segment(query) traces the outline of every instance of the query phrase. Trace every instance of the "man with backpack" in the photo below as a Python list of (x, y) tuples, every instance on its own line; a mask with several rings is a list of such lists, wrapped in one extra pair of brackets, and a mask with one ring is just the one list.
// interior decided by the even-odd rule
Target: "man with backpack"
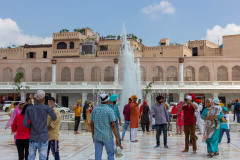
[(240, 100), (236, 99), (235, 101), (234, 108), (234, 116), (236, 114), (237, 119), (237, 123), (240, 123), (240, 103), (237, 102)]

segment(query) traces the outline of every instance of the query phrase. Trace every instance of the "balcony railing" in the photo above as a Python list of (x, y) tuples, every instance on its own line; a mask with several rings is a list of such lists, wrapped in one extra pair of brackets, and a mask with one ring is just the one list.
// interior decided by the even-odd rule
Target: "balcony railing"
[(80, 51), (77, 49), (54, 49), (53, 52), (53, 57), (79, 57), (80, 55)]
[[(96, 89), (121, 89), (122, 87), (122, 82), (117, 83), (113, 82), (88, 82), (82, 81), (84, 82), (58, 82), (54, 83), (50, 82), (22, 82), (22, 86), (29, 86), (30, 88), (29, 90), (43, 89), (46, 90), (67, 90)], [(207, 89), (205, 90), (212, 89), (240, 89), (240, 82), (238, 81), (221, 82), (197, 81), (187, 82), (181, 83), (177, 81), (157, 81), (152, 84), (152, 89), (183, 89)], [(0, 82), (0, 90), (4, 91), (7, 90), (14, 90), (15, 86), (13, 82)], [(151, 82), (142, 82), (142, 89), (146, 88), (146, 86)]]

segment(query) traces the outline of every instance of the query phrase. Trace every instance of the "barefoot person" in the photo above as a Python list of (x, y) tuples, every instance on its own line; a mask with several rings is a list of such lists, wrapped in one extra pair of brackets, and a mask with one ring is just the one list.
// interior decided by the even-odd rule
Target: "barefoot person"
[[(218, 144), (220, 141), (221, 136), (220, 133), (220, 128), (218, 129), (216, 129), (217, 125), (216, 126), (216, 121), (213, 120), (217, 118), (220, 124), (220, 119), (222, 119), (223, 115), (222, 111), (218, 116), (214, 116), (212, 115), (213, 109), (212, 105), (211, 100), (207, 100), (206, 103), (206, 107), (203, 112), (202, 115), (202, 119), (206, 120), (205, 121), (205, 127), (203, 137), (203, 141), (207, 143), (207, 148), (208, 156), (212, 158), (214, 155), (218, 155), (219, 153)], [(212, 122), (215, 123), (215, 127), (213, 129), (212, 126)]]
[(116, 146), (120, 146), (122, 148), (120, 144), (116, 126), (115, 122), (116, 118), (112, 109), (108, 107), (109, 98), (107, 94), (101, 94), (100, 96), (101, 100), (101, 104), (97, 107), (93, 109), (91, 119), (91, 128), (92, 136), (95, 147), (95, 160), (101, 160), (102, 156), (103, 146), (105, 146), (107, 153), (108, 156), (108, 160), (114, 160), (114, 148), (113, 133), (116, 139)]
[[(168, 148), (167, 143), (167, 124), (170, 125), (170, 120), (169, 115), (165, 106), (164, 101), (164, 97), (159, 95), (159, 96), (156, 97), (156, 104), (153, 105), (151, 109), (150, 118), (152, 120), (153, 115), (155, 115), (155, 119), (156, 131), (157, 132), (156, 137), (156, 144), (155, 148), (159, 148), (160, 146), (160, 134), (161, 130), (163, 131), (164, 143), (164, 148)], [(153, 122), (150, 122), (150, 123), (151, 124)]]
[(184, 115), (184, 124), (185, 142), (185, 149), (181, 152), (188, 152), (189, 150), (189, 137), (190, 135), (192, 139), (193, 149), (193, 153), (196, 154), (197, 148), (196, 142), (195, 129), (195, 118), (194, 114), (197, 107), (192, 101), (192, 96), (188, 95), (185, 99), (181, 106), (180, 107), (178, 111), (179, 114), (183, 109)]
[(77, 102), (77, 105), (74, 106), (73, 110), (75, 113), (75, 121), (74, 134), (79, 134), (78, 129), (81, 118), (81, 113), (82, 109), (81, 105), (81, 101), (80, 98)]
[(131, 142), (138, 142), (138, 140), (136, 140), (136, 136), (138, 128), (139, 120), (140, 116), (139, 105), (141, 102), (141, 100), (139, 99), (137, 104), (137, 97), (138, 96), (134, 95), (131, 97), (132, 101), (132, 102), (130, 106), (131, 110), (130, 121), (131, 138)]
[(125, 119), (124, 126), (122, 134), (122, 141), (124, 141), (125, 133), (127, 131), (128, 127), (130, 124), (130, 116), (131, 112), (130, 105), (132, 101), (132, 100), (133, 99), (129, 98), (128, 104), (124, 106), (123, 114)]

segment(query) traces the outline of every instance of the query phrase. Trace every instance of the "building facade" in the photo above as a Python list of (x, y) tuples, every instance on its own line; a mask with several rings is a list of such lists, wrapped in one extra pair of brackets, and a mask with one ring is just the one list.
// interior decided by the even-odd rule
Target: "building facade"
[[(121, 94), (122, 69), (120, 52), (122, 47), (120, 38), (110, 39), (100, 38), (98, 33), (94, 33), (90, 28), (83, 28), (76, 32), (53, 33), (53, 44), (30, 45), (26, 45), (15, 48), (0, 49), (0, 100), (21, 99), (23, 100), (38, 89), (43, 89), (50, 95), (56, 97), (59, 104), (68, 107), (72, 109), (77, 99), (92, 100), (98, 105), (99, 99), (97, 95), (100, 93)], [(150, 104), (154, 103), (156, 94), (161, 93), (168, 95), (170, 101), (179, 102), (187, 93), (195, 93), (197, 96), (205, 98), (214, 98), (219, 97), (227, 105), (239, 96), (240, 90), (240, 52), (238, 44), (240, 43), (240, 35), (233, 35), (229, 36), (223, 36), (223, 45), (219, 46), (206, 40), (189, 41), (185, 44), (170, 44), (168, 39), (161, 39), (158, 46), (152, 47), (144, 46), (138, 39), (128, 38), (136, 57), (140, 59), (143, 95), (144, 89), (148, 83), (154, 81), (152, 88), (152, 93), (145, 97)], [(25, 76), (22, 83), (23, 86), (30, 86), (29, 90), (23, 88), (20, 95), (16, 94), (15, 87), (13, 80), (17, 72), (23, 72)]]

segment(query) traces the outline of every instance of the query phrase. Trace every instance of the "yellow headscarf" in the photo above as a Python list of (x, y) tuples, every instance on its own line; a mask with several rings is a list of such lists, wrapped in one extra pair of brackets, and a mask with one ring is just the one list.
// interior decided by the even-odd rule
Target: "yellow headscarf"
[(14, 103), (16, 102), (12, 102), (10, 106), (9, 107), (8, 111), (9, 113), (11, 109), (14, 108)]

